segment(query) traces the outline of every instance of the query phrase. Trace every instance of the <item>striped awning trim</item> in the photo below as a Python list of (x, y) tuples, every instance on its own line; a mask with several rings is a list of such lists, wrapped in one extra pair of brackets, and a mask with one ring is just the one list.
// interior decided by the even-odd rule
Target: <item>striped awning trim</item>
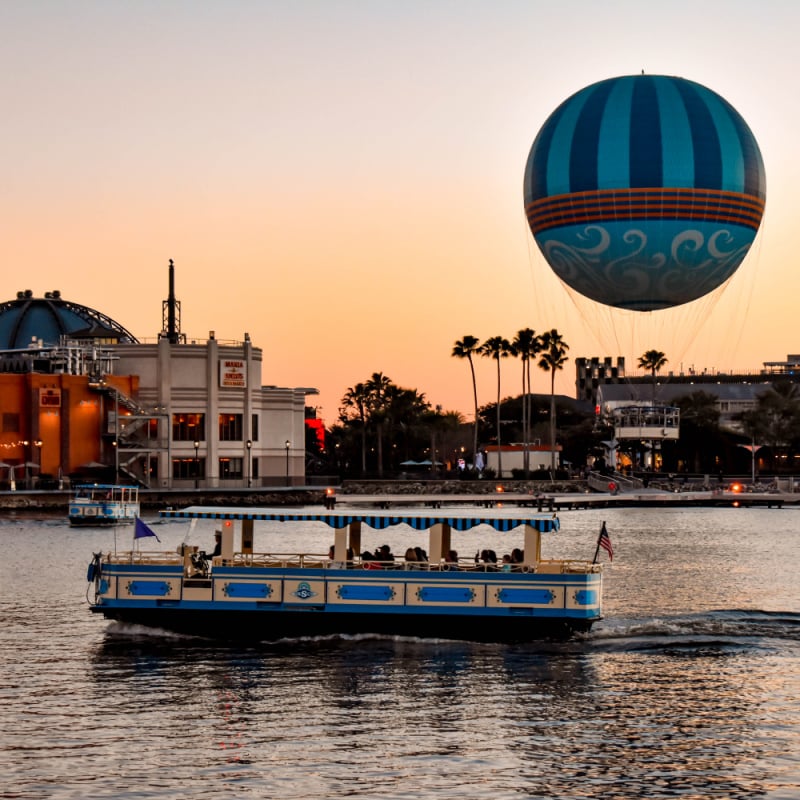
[(429, 530), (433, 525), (445, 523), (456, 531), (466, 531), (480, 525), (488, 525), (500, 532), (507, 532), (527, 524), (541, 532), (558, 531), (560, 520), (553, 514), (532, 516), (491, 510), (462, 515), (444, 514), (431, 515), (399, 514), (386, 511), (377, 511), (369, 513), (338, 513), (334, 511), (304, 511), (255, 508), (190, 507), (182, 510), (167, 510), (159, 512), (162, 518), (179, 519), (246, 520), (279, 522), (321, 522), (334, 529), (346, 527), (357, 521), (376, 530), (382, 530), (398, 525), (405, 524), (418, 531)]

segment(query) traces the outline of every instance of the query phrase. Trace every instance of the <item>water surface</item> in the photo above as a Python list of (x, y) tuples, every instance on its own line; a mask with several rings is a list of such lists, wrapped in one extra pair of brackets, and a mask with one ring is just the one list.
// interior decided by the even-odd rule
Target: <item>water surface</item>
[[(800, 598), (797, 586), (800, 509), (621, 509), (562, 512), (562, 532), (543, 538), (544, 556), (592, 557), (600, 524), (605, 519), (615, 547), (615, 561), (606, 571), (606, 618), (587, 636), (568, 641), (507, 645), (368, 637), (299, 639), (254, 647), (236, 647), (108, 622), (88, 613), (86, 567), (93, 551), (129, 548), (131, 531), (73, 530), (60, 519), (0, 519), (2, 625), (0, 629), (0, 797), (27, 798), (418, 798), (616, 797), (621, 798), (796, 798), (800, 796)], [(332, 536), (326, 528), (312, 526), (300, 535), (256, 530), (257, 550), (327, 552)], [(187, 537), (206, 548), (213, 540), (213, 523), (170, 522), (155, 526), (164, 549), (172, 550)], [(488, 546), (501, 553), (517, 545), (508, 536), (485, 529), (453, 537), (462, 556)], [(423, 541), (410, 529), (365, 534), (365, 547), (389, 543), (396, 553)]]

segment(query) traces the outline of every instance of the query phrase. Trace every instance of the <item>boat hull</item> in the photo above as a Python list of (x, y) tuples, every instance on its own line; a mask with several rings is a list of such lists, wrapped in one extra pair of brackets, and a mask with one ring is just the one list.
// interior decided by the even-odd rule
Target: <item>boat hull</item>
[(388, 614), (340, 612), (309, 608), (289, 611), (251, 610), (238, 611), (205, 609), (125, 608), (93, 607), (93, 611), (102, 614), (108, 619), (130, 624), (222, 641), (253, 643), (310, 637), (370, 635), (470, 641), (489, 643), (520, 643), (543, 639), (566, 639), (578, 633), (588, 632), (595, 620), (587, 620), (518, 616), (495, 617), (478, 620), (473, 616), (448, 613), (408, 614)]
[(114, 516), (74, 516), (70, 515), (68, 519), (71, 527), (108, 527), (118, 525), (133, 524), (136, 517)]

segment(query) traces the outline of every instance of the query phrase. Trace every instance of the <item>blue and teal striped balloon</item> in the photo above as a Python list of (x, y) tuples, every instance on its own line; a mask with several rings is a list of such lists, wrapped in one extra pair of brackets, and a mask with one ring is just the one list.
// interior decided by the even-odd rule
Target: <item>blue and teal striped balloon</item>
[(567, 285), (591, 299), (610, 306), (645, 311), (667, 308), (690, 302), (716, 289), (734, 273), (745, 257), (759, 229), (766, 198), (765, 170), (757, 142), (742, 117), (725, 99), (702, 85), (677, 77), (638, 75), (605, 80), (582, 89), (562, 103), (549, 117), (535, 139), (528, 158), (524, 180), (525, 207), (531, 231), (548, 264)]

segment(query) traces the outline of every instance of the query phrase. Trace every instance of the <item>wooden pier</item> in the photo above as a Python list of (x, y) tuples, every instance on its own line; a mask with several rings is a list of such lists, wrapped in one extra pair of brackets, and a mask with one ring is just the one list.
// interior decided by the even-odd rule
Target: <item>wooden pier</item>
[(369, 507), (387, 509), (414, 506), (434, 508), (442, 508), (448, 506), (474, 506), (487, 507), (516, 506), (534, 508), (539, 512), (599, 508), (630, 507), (752, 507), (760, 506), (771, 508), (800, 505), (800, 493), (739, 493), (727, 491), (678, 491), (640, 490), (631, 492), (609, 493), (589, 492), (585, 493), (541, 494), (498, 492), (482, 494), (336, 494), (336, 505), (351, 507)]

